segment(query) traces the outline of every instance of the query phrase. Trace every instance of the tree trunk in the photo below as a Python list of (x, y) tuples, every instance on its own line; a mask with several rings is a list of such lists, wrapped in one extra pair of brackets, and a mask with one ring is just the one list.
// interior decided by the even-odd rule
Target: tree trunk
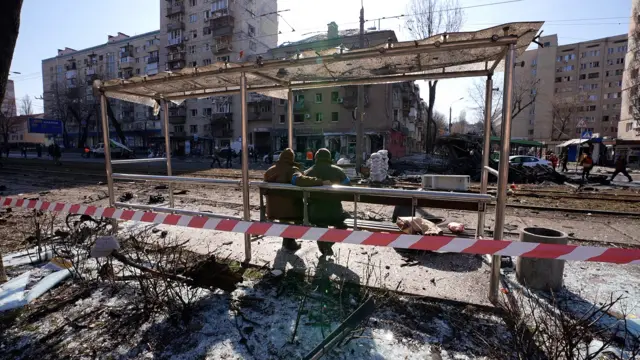
[(429, 90), (428, 91), (429, 100), (427, 106), (427, 132), (425, 144), (425, 151), (427, 154), (431, 153), (436, 136), (435, 131), (432, 134), (431, 127), (432, 123), (437, 130), (437, 126), (433, 117), (434, 107), (435, 103), (436, 91), (437, 80), (435, 81), (429, 81), (428, 86)]
[[(23, 0), (11, 0), (9, 1), (3, 1), (0, 5), (0, 35), (0, 104), (3, 100), (5, 95), (6, 86), (15, 46), (18, 35), (20, 22), (20, 14)], [(4, 283), (8, 280), (4, 268), (2, 261), (2, 253), (0, 253), (0, 283)], [(5, 143), (8, 143), (8, 136), (5, 136)]]
[[(117, 120), (109, 102), (110, 101), (106, 101), (107, 106), (107, 110), (108, 116), (111, 120), (118, 136), (122, 144), (127, 145), (126, 142), (126, 138), (123, 131), (121, 126), (118, 120)], [(108, 138), (110, 138), (110, 129), (103, 129), (103, 131), (106, 131), (108, 135)]]

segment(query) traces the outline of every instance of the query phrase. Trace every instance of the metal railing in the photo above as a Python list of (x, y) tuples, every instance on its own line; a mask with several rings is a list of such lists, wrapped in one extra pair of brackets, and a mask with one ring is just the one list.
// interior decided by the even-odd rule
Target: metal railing
[(139, 159), (135, 159), (117, 160), (113, 160), (112, 159), (111, 164), (129, 164), (144, 163), (161, 162), (166, 161), (166, 158), (141, 158)]

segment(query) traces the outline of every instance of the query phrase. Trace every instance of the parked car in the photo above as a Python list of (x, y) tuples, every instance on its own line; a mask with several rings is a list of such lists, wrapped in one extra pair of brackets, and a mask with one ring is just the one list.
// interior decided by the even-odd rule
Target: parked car
[[(111, 139), (111, 156), (114, 158), (124, 158), (126, 159), (131, 158), (135, 158), (135, 153), (131, 149), (124, 145)], [(104, 157), (105, 153), (104, 143), (99, 143), (91, 150), (90, 154), (96, 157)]]
[(518, 164), (520, 164), (524, 166), (530, 166), (530, 167), (538, 165), (548, 166), (552, 166), (551, 162), (547, 160), (538, 158), (533, 156), (527, 156), (521, 155), (523, 156), (510, 156), (509, 160), (510, 164), (520, 165)]
[[(282, 152), (283, 151), (277, 151), (273, 153), (272, 160), (274, 162), (278, 161), (280, 156)], [(263, 157), (263, 162), (265, 163), (269, 163), (269, 154), (268, 154)]]

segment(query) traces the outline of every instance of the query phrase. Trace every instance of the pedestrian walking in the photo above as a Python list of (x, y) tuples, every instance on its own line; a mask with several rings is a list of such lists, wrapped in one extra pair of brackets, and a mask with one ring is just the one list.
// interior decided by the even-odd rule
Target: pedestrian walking
[(55, 164), (58, 165), (62, 165), (60, 160), (62, 153), (61, 147), (57, 144), (54, 144), (53, 147), (52, 152), (52, 156)]
[(231, 168), (232, 166), (232, 150), (230, 146), (231, 145), (227, 145), (226, 152), (226, 166), (227, 168)]
[(216, 147), (213, 152), (212, 157), (212, 161), (210, 167), (213, 168), (215, 163), (217, 162), (218, 165), (221, 169), (222, 167), (219, 156), (219, 149)]
[(633, 182), (633, 179), (629, 174), (627, 170), (627, 165), (626, 154), (622, 154), (618, 156), (618, 157), (615, 164), (615, 170), (610, 180), (611, 181), (613, 181), (618, 174), (620, 173), (627, 177), (629, 182)]
[(560, 155), (560, 160), (562, 165), (561, 172), (567, 172), (568, 170), (567, 166), (568, 162), (568, 152), (566, 148), (563, 148), (563, 149)]
[(27, 158), (27, 148), (24, 144), (21, 149), (22, 156), (25, 158)]
[(582, 165), (583, 169), (582, 176), (582, 180), (584, 180), (588, 181), (588, 177), (594, 165), (593, 164), (593, 160), (590, 153), (585, 151), (584, 155), (579, 164)]
[(552, 164), (553, 170), (556, 171), (556, 168), (558, 164), (558, 157), (554, 154), (556, 153), (551, 152), (549, 156), (548, 157), (549, 160)]
[(42, 146), (41, 144), (37, 144), (36, 147), (37, 157), (40, 158), (42, 157)]

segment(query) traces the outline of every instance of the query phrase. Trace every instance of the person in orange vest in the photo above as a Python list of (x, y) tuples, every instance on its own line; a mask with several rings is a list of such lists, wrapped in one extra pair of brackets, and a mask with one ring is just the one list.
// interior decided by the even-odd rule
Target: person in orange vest
[(594, 165), (593, 164), (593, 160), (589, 152), (585, 152), (583, 157), (579, 164), (583, 166), (583, 168), (582, 179), (588, 181), (588, 177)]
[(313, 165), (314, 155), (311, 149), (307, 149), (309, 150), (306, 153), (306, 159), (305, 166), (308, 167), (312, 166)]

